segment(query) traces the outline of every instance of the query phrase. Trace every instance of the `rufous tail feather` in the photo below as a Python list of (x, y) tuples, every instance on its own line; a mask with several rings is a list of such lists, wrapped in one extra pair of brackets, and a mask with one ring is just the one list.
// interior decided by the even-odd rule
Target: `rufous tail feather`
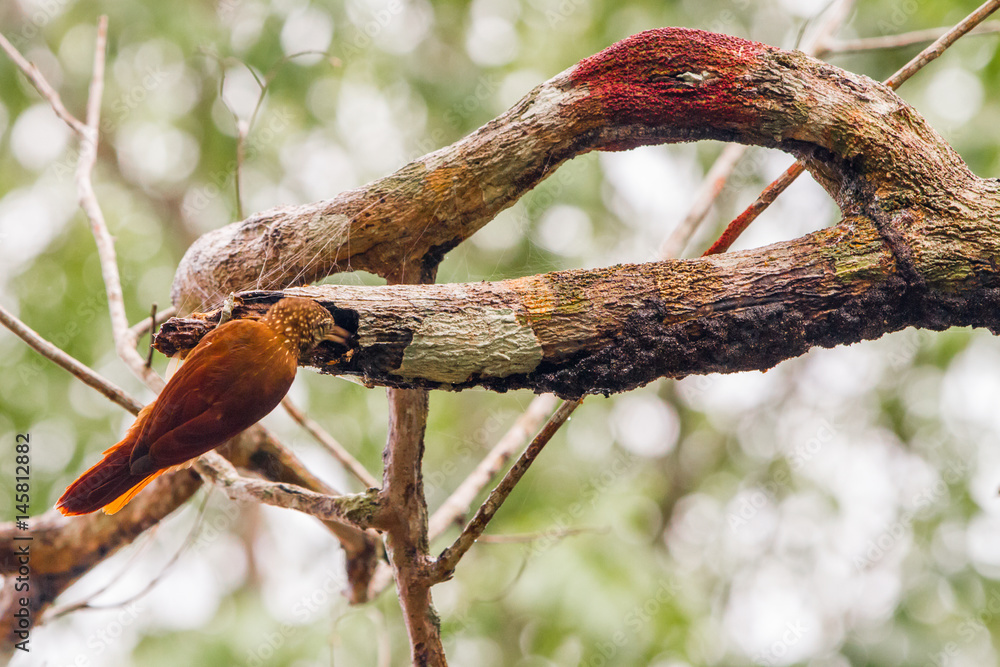
[(159, 470), (149, 474), (140, 476), (131, 474), (129, 463), (137, 431), (132, 428), (123, 440), (104, 452), (104, 458), (85, 472), (68, 487), (55, 506), (63, 515), (70, 516), (87, 514), (103, 508), (106, 514), (113, 514), (118, 511), (142, 489), (165, 470)]

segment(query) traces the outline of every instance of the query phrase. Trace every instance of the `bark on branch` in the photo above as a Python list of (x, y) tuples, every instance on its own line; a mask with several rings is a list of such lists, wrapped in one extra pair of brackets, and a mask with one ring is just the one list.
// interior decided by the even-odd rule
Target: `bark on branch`
[[(416, 161), (384, 180), (309, 207), (277, 209), (207, 235), (188, 252), (175, 281), (175, 299), (221, 292), (254, 283), (263, 274), (276, 285), (311, 281), (333, 271), (363, 268), (387, 276), (407, 258), (416, 257), (431, 271), (443, 252), (463, 240), (570, 157), (592, 150), (621, 150), (641, 145), (715, 138), (778, 148), (799, 157), (839, 204), (845, 217), (837, 226), (792, 241), (727, 256), (555, 273), (492, 283), (379, 287), (321, 286), (289, 291), (322, 300), (357, 337), (353, 349), (322, 349), (312, 361), (321, 371), (360, 376), (367, 384), (456, 389), (479, 385), (499, 390), (527, 387), (568, 397), (628, 390), (659, 377), (768, 368), (811, 348), (866, 340), (909, 326), (937, 329), (966, 324), (998, 330), (1000, 182), (976, 177), (918, 113), (885, 86), (807, 56), (732, 37), (679, 28), (648, 31), (618, 43), (537, 87), (514, 107), (467, 138)], [(200, 318), (170, 321), (156, 343), (166, 354), (195, 344), (206, 326)], [(281, 294), (243, 293), (244, 315), (260, 311)], [(284, 260), (302, 255), (310, 268)], [(297, 242), (317, 245), (304, 254)]]

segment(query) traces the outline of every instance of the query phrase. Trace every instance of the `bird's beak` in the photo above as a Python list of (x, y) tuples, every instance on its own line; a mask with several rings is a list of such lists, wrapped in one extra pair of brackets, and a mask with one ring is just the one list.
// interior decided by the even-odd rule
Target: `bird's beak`
[(322, 340), (335, 342), (341, 344), (346, 345), (352, 337), (352, 334), (344, 328), (338, 326), (334, 326), (331, 331), (324, 336)]

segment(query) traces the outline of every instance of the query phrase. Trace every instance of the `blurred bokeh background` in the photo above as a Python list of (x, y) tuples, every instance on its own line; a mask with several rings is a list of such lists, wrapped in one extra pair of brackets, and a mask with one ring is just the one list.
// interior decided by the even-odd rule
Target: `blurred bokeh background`
[[(985, 331), (955, 330), (939, 333), (909, 330), (846, 348), (816, 350), (767, 372), (658, 381), (624, 396), (587, 398), (491, 524), (490, 535), (524, 535), (526, 541), (479, 544), (460, 565), (454, 580), (433, 589), (452, 665), (631, 665), (997, 665), (1000, 635), (1000, 344)], [(610, 0), (133, 1), (7, 0), (0, 4), (0, 30), (45, 73), (73, 112), (84, 112), (98, 14), (110, 15), (110, 47), (96, 188), (116, 242), (131, 321), (168, 304), (172, 274), (186, 247), (201, 233), (268, 207), (323, 199), (390, 173), (412, 159), (460, 138), (506, 109), (533, 86), (619, 39), (645, 29), (673, 24), (719, 31), (791, 48), (828, 1)], [(406, 664), (409, 652), (393, 591), (359, 609), (345, 604), (342, 556), (333, 538), (316, 522), (291, 512), (237, 505), (201, 490), (195, 501), (80, 581), (61, 600), (93, 599), (107, 610), (73, 613), (37, 628), (19, 665), (343, 665)], [(77, 148), (69, 132), (6, 58), (0, 58), (0, 300), (48, 339), (145, 401), (151, 398), (114, 355), (99, 265), (86, 221), (76, 205), (73, 177)], [(578, 157), (448, 256), (438, 276), (442, 282), (492, 280), (555, 270), (649, 260), (686, 212), (701, 178), (723, 146), (707, 142)], [(121, 435), (133, 418), (2, 331), (0, 335), (0, 440), (0, 520), (11, 519), (14, 433), (32, 434), (32, 514), (49, 509), (65, 486)], [(1000, 36), (967, 37), (900, 90), (982, 177), (1000, 173)], [(425, 473), (433, 511), (530, 402), (531, 393), (432, 393)], [(303, 371), (291, 395), (378, 476), (386, 430), (385, 392)], [(859, 0), (837, 37), (879, 36), (953, 24), (975, 8), (976, 1)], [(803, 177), (739, 240), (738, 249), (794, 237), (837, 221), (837, 207), (811, 179)], [(781, 153), (752, 148), (685, 253), (696, 256), (792, 159)], [(264, 421), (318, 473), (346, 490), (359, 487), (279, 409)], [(881, 80), (921, 48), (828, 55), (834, 64)], [(239, 127), (247, 134), (239, 208), (234, 183)], [(373, 276), (344, 274), (332, 280), (377, 284)]]

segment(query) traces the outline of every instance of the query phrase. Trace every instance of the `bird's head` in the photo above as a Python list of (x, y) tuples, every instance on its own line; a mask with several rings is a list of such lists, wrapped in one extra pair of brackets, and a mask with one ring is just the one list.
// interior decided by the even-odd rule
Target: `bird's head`
[(329, 341), (346, 344), (351, 336), (350, 332), (337, 325), (327, 309), (311, 299), (296, 297), (286, 297), (274, 304), (261, 321), (275, 332), (301, 361), (305, 362), (317, 345), (324, 341)]

